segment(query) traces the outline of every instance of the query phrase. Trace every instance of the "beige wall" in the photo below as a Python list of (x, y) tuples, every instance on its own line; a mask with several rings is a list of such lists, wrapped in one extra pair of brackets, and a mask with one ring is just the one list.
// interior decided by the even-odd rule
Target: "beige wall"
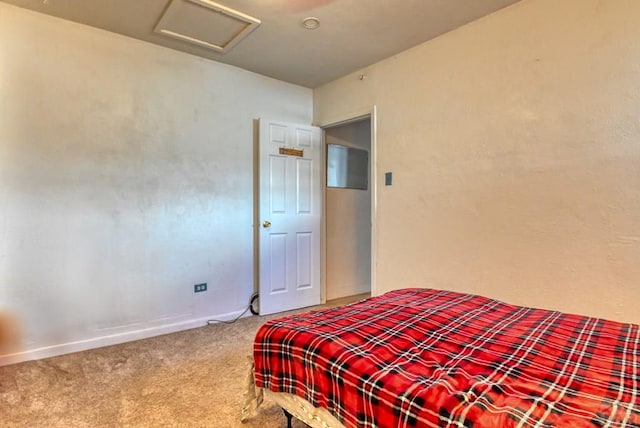
[[(366, 79), (357, 79), (362, 70), (314, 90), (314, 121), (321, 124), (336, 116), (376, 105), (378, 114), (377, 153), (378, 157), (377, 274), (378, 292), (409, 286), (442, 288), (486, 295), (523, 305), (551, 308), (640, 323), (640, 54), (640, 2), (633, 0), (526, 0), (366, 69)], [(383, 187), (383, 171), (394, 171), (394, 186)]]
[[(370, 292), (371, 284), (371, 186), (368, 190), (335, 188), (326, 188), (326, 296), (328, 300)], [(369, 151), (371, 138), (371, 121), (369, 119), (331, 128), (325, 129), (326, 144), (339, 144), (345, 146), (359, 148)]]
[[(210, 318), (230, 318), (245, 310), (253, 290), (253, 119), (263, 116), (299, 123), (311, 123), (312, 91), (203, 59), (0, 3), (0, 308), (17, 314), (24, 330), (24, 353), (15, 358), (26, 359), (62, 353), (202, 325)], [(193, 284), (207, 282), (210, 291), (194, 295)]]

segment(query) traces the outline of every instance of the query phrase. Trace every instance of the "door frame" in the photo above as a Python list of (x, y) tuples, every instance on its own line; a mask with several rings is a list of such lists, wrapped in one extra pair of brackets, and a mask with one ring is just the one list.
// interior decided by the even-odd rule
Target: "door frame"
[(371, 241), (371, 273), (371, 296), (377, 295), (376, 269), (377, 263), (377, 244), (376, 231), (377, 197), (377, 120), (376, 105), (370, 107), (334, 116), (327, 120), (312, 124), (322, 129), (321, 141), (322, 154), (321, 158), (322, 194), (322, 203), (320, 244), (321, 261), (320, 266), (321, 298), (322, 304), (326, 303), (327, 288), (326, 279), (327, 272), (326, 255), (327, 248), (326, 223), (326, 142), (325, 129), (344, 125), (369, 118), (371, 129), (369, 183), (371, 187), (371, 223), (370, 227)]

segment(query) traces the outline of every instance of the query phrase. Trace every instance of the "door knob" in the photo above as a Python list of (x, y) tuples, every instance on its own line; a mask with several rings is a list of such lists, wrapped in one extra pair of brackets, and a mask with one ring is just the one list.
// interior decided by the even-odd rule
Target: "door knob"
[(263, 223), (263, 227), (265, 228), (269, 228), (271, 226), (271, 222), (270, 221), (266, 221), (266, 219)]

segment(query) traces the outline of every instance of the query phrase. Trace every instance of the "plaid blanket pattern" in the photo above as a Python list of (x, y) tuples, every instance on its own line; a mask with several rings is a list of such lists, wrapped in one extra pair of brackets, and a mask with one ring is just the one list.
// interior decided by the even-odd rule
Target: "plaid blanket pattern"
[(318, 407), (326, 408), (348, 427), (640, 427), (640, 326), (551, 311), (514, 306), (480, 296), (428, 289), (404, 289), (342, 307), (313, 311), (269, 321), (258, 331), (254, 344), (255, 383), (259, 387), (300, 396)]

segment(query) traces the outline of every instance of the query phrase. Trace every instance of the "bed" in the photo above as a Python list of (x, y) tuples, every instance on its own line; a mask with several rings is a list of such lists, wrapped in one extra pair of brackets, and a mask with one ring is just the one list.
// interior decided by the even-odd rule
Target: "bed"
[(312, 426), (339, 427), (553, 427), (557, 426), (640, 427), (640, 326), (545, 310), (515, 306), (481, 296), (431, 289), (402, 289), (341, 307), (317, 310), (269, 321), (259, 329), (254, 342), (252, 386), (257, 395), (266, 392), (285, 410)]

